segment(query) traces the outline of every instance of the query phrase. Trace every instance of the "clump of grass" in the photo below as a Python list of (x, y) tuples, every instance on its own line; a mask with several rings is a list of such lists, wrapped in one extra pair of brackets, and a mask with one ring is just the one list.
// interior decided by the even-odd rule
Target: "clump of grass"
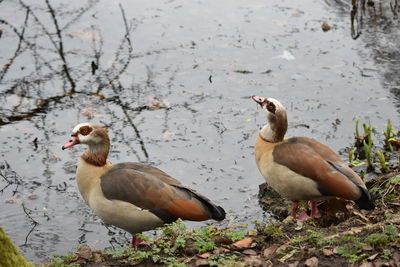
[(309, 229), (306, 230), (306, 235), (302, 236), (300, 236), (291, 240), (290, 244), (293, 245), (308, 244), (309, 246), (316, 247), (321, 247), (332, 244), (334, 242), (331, 238), (331, 240), (325, 239), (325, 235), (323, 232), (319, 232)]
[(230, 267), (239, 266), (243, 266), (239, 263), (235, 261), (238, 257), (237, 255), (233, 254), (222, 254), (218, 255), (212, 254), (214, 255), (211, 255), (209, 260), (208, 262), (209, 266), (232, 266)]
[(383, 173), (387, 173), (390, 172), (390, 169), (388, 168), (384, 153), (380, 152), (382, 151), (377, 151), (376, 153), (379, 159), (381, 166), (381, 170)]
[(258, 233), (261, 233), (266, 235), (272, 238), (277, 238), (285, 236), (281, 225), (274, 223), (265, 224), (265, 223), (256, 222), (255, 225), (255, 227)]
[(385, 145), (391, 153), (394, 149), (393, 148), (392, 142), (394, 142), (397, 135), (397, 133), (392, 126), (391, 122), (392, 121), (388, 120), (386, 130), (384, 134), (385, 140), (384, 138)]
[(366, 245), (365, 243), (361, 242), (361, 241), (358, 237), (352, 236), (343, 236), (341, 239), (347, 243), (343, 245), (338, 247), (337, 250), (338, 254), (341, 255), (346, 258), (348, 262), (353, 264), (357, 262), (359, 262), (368, 257), (369, 256), (364, 253), (362, 253), (362, 247)]

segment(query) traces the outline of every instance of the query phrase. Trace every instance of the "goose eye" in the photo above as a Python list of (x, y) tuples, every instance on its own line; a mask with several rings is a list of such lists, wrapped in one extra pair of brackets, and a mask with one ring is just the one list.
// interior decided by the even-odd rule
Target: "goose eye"
[(90, 126), (83, 126), (79, 128), (79, 133), (85, 136), (91, 133), (92, 129)]
[(275, 105), (271, 102), (267, 104), (267, 110), (272, 113), (275, 114), (276, 109)]

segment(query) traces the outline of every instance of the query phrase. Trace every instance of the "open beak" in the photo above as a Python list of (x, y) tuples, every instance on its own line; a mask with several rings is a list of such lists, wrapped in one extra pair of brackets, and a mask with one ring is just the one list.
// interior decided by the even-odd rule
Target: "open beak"
[(73, 146), (80, 143), (78, 136), (71, 136), (71, 139), (66, 143), (62, 146), (62, 150), (64, 150)]
[(252, 96), (252, 99), (256, 102), (262, 106), (262, 105), (264, 102), (265, 98), (257, 96)]

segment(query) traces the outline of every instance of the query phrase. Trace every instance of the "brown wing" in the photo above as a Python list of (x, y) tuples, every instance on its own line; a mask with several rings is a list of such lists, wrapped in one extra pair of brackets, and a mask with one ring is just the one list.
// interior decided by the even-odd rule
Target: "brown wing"
[(183, 186), (175, 179), (158, 169), (147, 165), (136, 163), (122, 163), (116, 165), (101, 177), (101, 188), (106, 198), (124, 201), (134, 204), (136, 206), (154, 213), (166, 222), (171, 222), (179, 218), (186, 220), (200, 221), (210, 219), (221, 219), (214, 213), (221, 213), (222, 208), (214, 205), (204, 197)]
[(274, 149), (273, 153), (274, 161), (289, 168), (293, 171), (311, 179), (318, 183), (318, 188), (322, 195), (331, 196), (335, 196), (347, 199), (354, 200), (359, 199), (366, 190), (365, 186), (361, 178), (342, 161), (335, 152), (328, 147), (312, 139), (303, 137), (297, 137), (285, 140), (282, 144), (277, 145)]

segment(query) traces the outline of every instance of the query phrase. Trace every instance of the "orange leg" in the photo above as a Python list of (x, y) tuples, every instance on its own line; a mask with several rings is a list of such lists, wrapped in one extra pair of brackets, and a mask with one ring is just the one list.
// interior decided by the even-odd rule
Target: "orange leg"
[(311, 213), (310, 217), (313, 218), (319, 218), (320, 216), (318, 211), (317, 204), (315, 201), (310, 201), (311, 209)]
[(135, 236), (133, 236), (132, 239), (131, 244), (132, 248), (138, 248), (138, 246), (147, 244), (146, 241), (143, 240)]
[(294, 218), (296, 218), (297, 213), (297, 209), (299, 204), (298, 202), (293, 202), (291, 206), (291, 216)]

